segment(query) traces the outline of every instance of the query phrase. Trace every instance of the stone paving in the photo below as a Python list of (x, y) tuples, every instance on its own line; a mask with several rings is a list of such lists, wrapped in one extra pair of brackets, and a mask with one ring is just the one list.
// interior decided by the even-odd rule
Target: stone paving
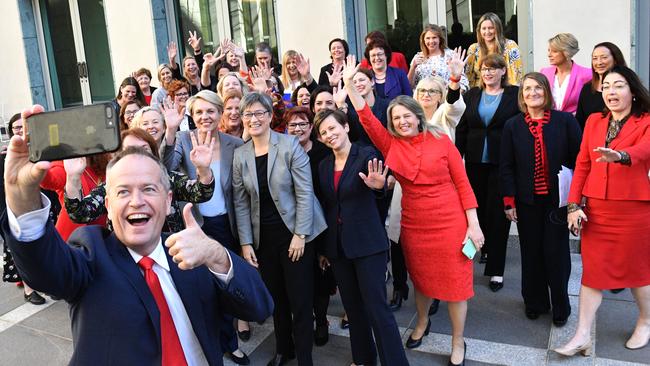
[[(626, 350), (623, 345), (633, 329), (638, 312), (629, 289), (617, 294), (606, 293), (594, 326), (595, 352), (591, 357), (564, 358), (549, 350), (568, 340), (576, 327), (578, 298), (582, 268), (579, 254), (572, 254), (572, 274), (569, 289), (571, 296), (572, 314), (566, 326), (560, 329), (552, 325), (551, 315), (543, 315), (535, 321), (526, 319), (520, 293), (520, 260), (517, 235), (510, 237), (504, 289), (494, 294), (487, 287), (489, 279), (482, 276), (482, 265), (475, 264), (475, 297), (470, 301), (466, 329), (467, 365), (606, 365), (619, 366), (650, 365), (650, 346), (636, 351)], [(72, 347), (68, 308), (65, 302), (48, 300), (42, 307), (24, 303), (22, 291), (11, 284), (1, 283), (0, 288), (0, 365), (66, 365), (70, 357)], [(438, 313), (431, 317), (432, 323), (431, 334), (425, 338), (421, 347), (416, 350), (406, 350), (411, 365), (447, 365), (450, 350), (451, 328), (444, 302)], [(349, 346), (348, 331), (338, 328), (343, 309), (339, 297), (333, 297), (329, 310), (330, 318), (330, 342), (322, 347), (314, 347), (314, 365), (347, 366), (352, 362)], [(263, 325), (253, 324), (252, 337), (247, 343), (240, 343), (242, 349), (250, 355), (252, 365), (265, 365), (274, 353), (274, 341), (272, 335), (272, 322), (269, 318)], [(413, 295), (395, 315), (404, 341), (410, 333), (415, 320)], [(229, 360), (224, 359), (226, 365), (234, 365)], [(298, 364), (294, 361), (288, 364), (293, 366)]]

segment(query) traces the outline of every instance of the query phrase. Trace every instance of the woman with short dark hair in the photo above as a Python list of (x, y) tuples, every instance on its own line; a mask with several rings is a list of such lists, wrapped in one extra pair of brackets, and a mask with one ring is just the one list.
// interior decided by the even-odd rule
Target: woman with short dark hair
[(379, 97), (387, 99), (389, 101), (400, 95), (412, 96), (412, 90), (407, 75), (403, 70), (389, 66), (392, 54), (392, 50), (386, 41), (379, 39), (374, 39), (368, 43), (364, 53), (365, 57), (369, 60), (372, 67), (373, 75), (374, 89)]
[(336, 87), (341, 79), (343, 66), (345, 62), (345, 58), (348, 56), (350, 51), (348, 43), (344, 39), (338, 38), (334, 38), (329, 43), (328, 48), (332, 62), (322, 67), (319, 75), (318, 84), (322, 86)]
[(150, 71), (146, 68), (139, 68), (134, 74), (134, 76), (138, 82), (139, 85), (145, 99), (146, 105), (150, 105), (153, 92), (157, 89), (151, 85), (152, 75)]

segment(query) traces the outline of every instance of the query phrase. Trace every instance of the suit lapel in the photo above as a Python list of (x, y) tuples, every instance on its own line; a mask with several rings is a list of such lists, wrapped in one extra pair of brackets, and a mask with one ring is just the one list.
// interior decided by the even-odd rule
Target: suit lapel
[(333, 176), (334, 168), (334, 155), (330, 154), (324, 159), (325, 173), (324, 180), (326, 184), (320, 188), (326, 189), (332, 194), (335, 192), (334, 187), (334, 174)]
[[(615, 150), (617, 146), (629, 136), (633, 134), (638, 127), (639, 118), (634, 116), (630, 116), (628, 120), (620, 131), (616, 138), (611, 142), (610, 147)], [(607, 132), (608, 124), (610, 123), (606, 123), (607, 127), (605, 128)]]
[(246, 150), (243, 155), (244, 166), (242, 170), (244, 174), (248, 174), (248, 179), (253, 182), (254, 187), (257, 195), (259, 198), (259, 188), (258, 184), (257, 175), (254, 146), (252, 140), (244, 145)]
[(271, 176), (272, 170), (277, 156), (279, 139), (275, 132), (271, 131), (269, 144), (268, 151), (267, 176), (267, 181), (270, 188)]
[(223, 192), (226, 192), (228, 187), (228, 178), (230, 174), (232, 159), (233, 158), (232, 154), (233, 150), (230, 146), (230, 141), (220, 137), (224, 136), (219, 132), (217, 135), (217, 139), (219, 140), (220, 162), (220, 183), (222, 187)]
[[(358, 152), (358, 145), (352, 144), (351, 148), (342, 173), (340, 178), (338, 188), (342, 187), (344, 182), (350, 174), (351, 167), (354, 163), (357, 158)], [(337, 189), (337, 198), (339, 195), (340, 189)], [(354, 173), (353, 176), (357, 176)]]
[[(107, 250), (108, 250), (115, 263), (116, 267), (120, 269), (139, 297), (145, 307), (157, 334), (161, 334), (160, 323), (160, 314), (154, 298), (145, 280), (143, 275), (124, 245), (116, 239), (115, 235), (113, 233), (106, 241)], [(161, 347), (160, 342), (160, 338), (156, 336), (159, 348)]]
[[(572, 91), (575, 86), (578, 74), (578, 69), (576, 66), (575, 62), (572, 61), (572, 68), (571, 70), (569, 82), (566, 89), (562, 105), (564, 110), (564, 108), (567, 104), (568, 100), (572, 97), (573, 92)], [(551, 85), (551, 90), (553, 86), (554, 85)]]

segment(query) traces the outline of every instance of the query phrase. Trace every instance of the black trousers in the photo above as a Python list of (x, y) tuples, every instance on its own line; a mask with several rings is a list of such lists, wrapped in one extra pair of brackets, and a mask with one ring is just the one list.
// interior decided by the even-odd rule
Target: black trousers
[(506, 255), (506, 250), (510, 227), (510, 221), (505, 217), (502, 197), (499, 190), (498, 175), (499, 166), (495, 164), (483, 163), (466, 163), (465, 166), (469, 181), (475, 194), (478, 204), (477, 213), (481, 229), (485, 237), (485, 243), (482, 249), (482, 253), (488, 253), (487, 263), (484, 272), (484, 276), (503, 276), (504, 272)]
[(404, 294), (408, 294), (409, 290), (407, 282), (408, 277), (407, 270), (403, 253), (401, 243), (396, 243), (391, 240), (391, 247), (390, 251), (391, 257), (391, 269), (393, 277), (393, 291), (399, 291)]
[(260, 234), (260, 244), (257, 250), (257, 257), (262, 278), (274, 301), (274, 332), (276, 343), (276, 352), (285, 355), (297, 355), (298, 365), (305, 366), (312, 365), (313, 323), (312, 313), (313, 303), (314, 246), (310, 243), (306, 243), (303, 256), (296, 262), (292, 262), (288, 255), (288, 249), (293, 235), (283, 223), (276, 225), (261, 225)]
[[(218, 216), (210, 217), (203, 216), (204, 222), (202, 229), (207, 235), (218, 241), (225, 247), (235, 253), (239, 253), (240, 251), (236, 244), (231, 231), (228, 214)], [(223, 352), (228, 352), (232, 353), (238, 349), (238, 340), (236, 330), (234, 327), (234, 317), (226, 313), (222, 313), (221, 320), (221, 325), (219, 331), (220, 341), (220, 345)]]
[(566, 221), (567, 213), (566, 207), (556, 208), (549, 196), (536, 196), (533, 205), (517, 202), (518, 227), (520, 240), (522, 267), (522, 294), (526, 308), (533, 310), (540, 313), (547, 312), (552, 306), (554, 319), (562, 320), (567, 318), (570, 314), (570, 306), (568, 292), (568, 285), (571, 269), (571, 263), (569, 245), (569, 234)]
[(320, 268), (317, 255), (315, 255), (314, 272), (313, 308), (315, 321), (317, 325), (327, 325), (327, 312), (330, 300), (330, 296), (336, 293), (336, 282), (331, 267), (326, 268), (324, 271)]
[(408, 365), (398, 328), (394, 317), (388, 306), (386, 299), (385, 275), (388, 253), (386, 251), (363, 257), (350, 259), (342, 257), (330, 259), (340, 292), (342, 301), (350, 323), (350, 339), (354, 364), (372, 365), (376, 364), (375, 340), (379, 356), (382, 365)]

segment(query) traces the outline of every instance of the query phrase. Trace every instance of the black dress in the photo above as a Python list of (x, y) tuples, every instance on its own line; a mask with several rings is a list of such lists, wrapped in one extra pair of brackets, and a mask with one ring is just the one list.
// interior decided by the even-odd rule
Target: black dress
[(598, 91), (592, 91), (591, 82), (587, 82), (583, 87), (579, 96), (577, 108), (575, 117), (583, 131), (584, 129), (586, 121), (590, 114), (603, 111), (605, 107), (605, 104), (602, 97), (602, 92)]

